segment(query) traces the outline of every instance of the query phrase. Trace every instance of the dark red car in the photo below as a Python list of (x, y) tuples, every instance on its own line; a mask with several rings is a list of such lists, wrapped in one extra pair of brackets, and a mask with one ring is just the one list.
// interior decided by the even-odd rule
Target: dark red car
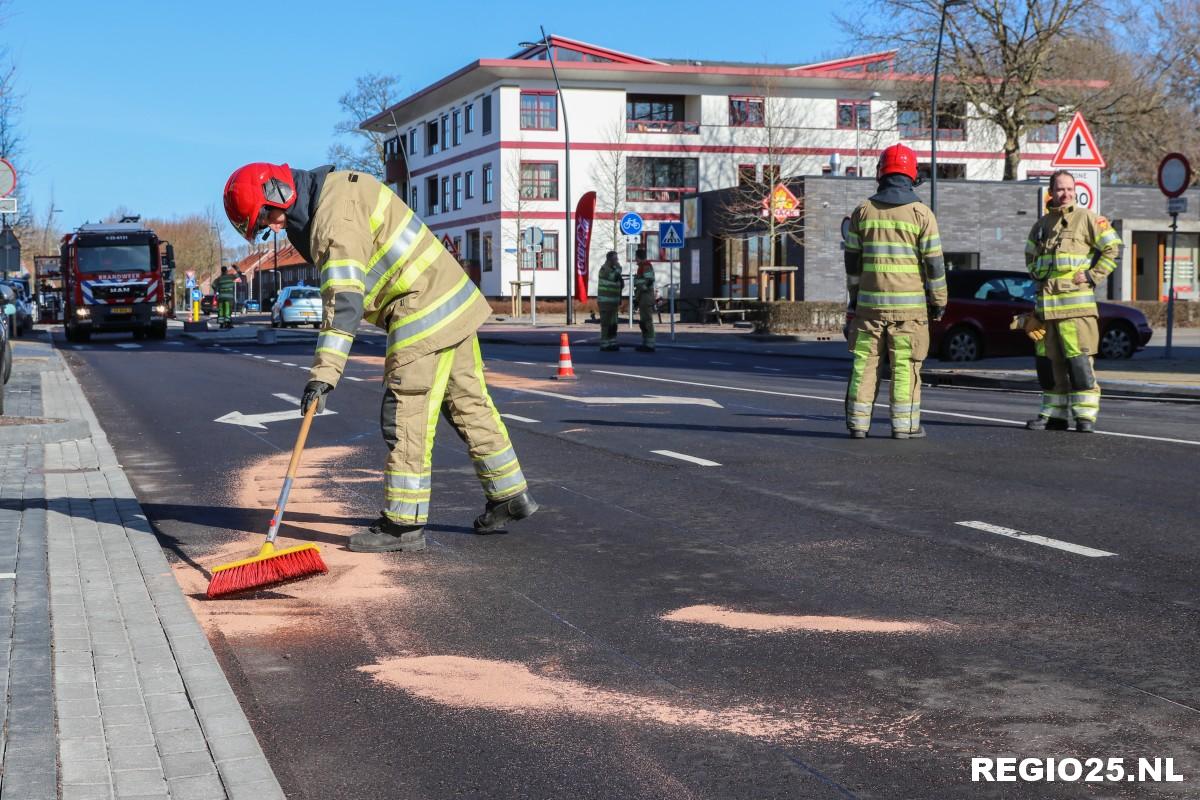
[[(985, 357), (1033, 355), (1033, 342), (1021, 331), (1008, 328), (1014, 315), (1033, 312), (1036, 282), (1025, 273), (999, 270), (954, 270), (947, 273), (949, 302), (945, 316), (940, 322), (932, 323), (930, 352), (947, 361), (970, 361)], [(1134, 308), (1113, 303), (1099, 302), (1100, 343), (1098, 356), (1105, 358), (1128, 358), (1147, 344), (1153, 333), (1144, 314)]]

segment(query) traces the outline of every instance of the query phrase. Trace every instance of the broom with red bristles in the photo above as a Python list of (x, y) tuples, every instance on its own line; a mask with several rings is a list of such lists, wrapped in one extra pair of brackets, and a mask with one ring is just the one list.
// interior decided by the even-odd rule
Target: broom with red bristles
[(312, 543), (276, 550), (274, 543), (280, 527), (283, 514), (318, 403), (313, 401), (304, 416), (280, 495), (274, 511), (265, 543), (256, 556), (218, 566), (213, 569), (207, 595), (209, 599), (327, 572), (327, 568), (316, 545)]

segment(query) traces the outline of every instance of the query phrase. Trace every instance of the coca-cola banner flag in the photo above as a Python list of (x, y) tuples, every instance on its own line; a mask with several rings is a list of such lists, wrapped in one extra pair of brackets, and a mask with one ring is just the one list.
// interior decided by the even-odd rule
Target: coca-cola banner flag
[(590, 242), (596, 198), (596, 191), (589, 191), (580, 198), (575, 213), (575, 262), (576, 296), (581, 301), (586, 301), (588, 297), (589, 259)]

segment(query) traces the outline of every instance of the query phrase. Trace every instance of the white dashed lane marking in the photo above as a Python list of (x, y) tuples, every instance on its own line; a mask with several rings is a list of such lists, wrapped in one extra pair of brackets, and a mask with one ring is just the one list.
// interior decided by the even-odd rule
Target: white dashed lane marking
[(957, 525), (972, 528), (1022, 541), (1041, 545), (1093, 558), (1116, 556), (1116, 553), (1101, 550), (1085, 546), (1037, 535), (1025, 533), (1020, 531), (979, 521), (959, 521)]
[(538, 423), (538, 420), (525, 417), (509, 413), (502, 413), (501, 417), (524, 423)]
[(713, 467), (722, 465), (720, 463), (697, 457), (669, 450), (653, 450), (652, 453), (693, 463), (702, 466)]

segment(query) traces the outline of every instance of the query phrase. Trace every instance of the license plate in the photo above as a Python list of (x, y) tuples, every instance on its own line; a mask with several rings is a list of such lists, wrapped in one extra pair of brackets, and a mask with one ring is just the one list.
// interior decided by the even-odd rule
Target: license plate
[(133, 310), (131, 306), (114, 306), (109, 309), (110, 313), (115, 314), (132, 314)]

